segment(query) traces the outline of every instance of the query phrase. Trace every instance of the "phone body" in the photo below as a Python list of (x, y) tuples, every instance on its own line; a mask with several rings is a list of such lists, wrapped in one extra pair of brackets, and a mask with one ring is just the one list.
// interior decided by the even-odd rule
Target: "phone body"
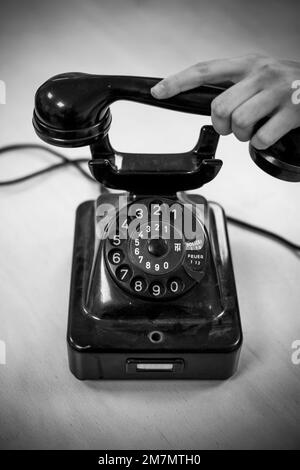
[[(185, 253), (167, 270), (162, 267), (169, 259), (171, 266), (174, 252), (170, 251), (161, 257), (156, 257), (149, 253), (147, 259), (156, 262), (160, 259), (160, 272), (147, 272), (146, 266), (139, 266), (138, 260), (132, 258), (131, 239), (125, 239), (115, 246), (115, 237), (96, 240), (97, 204), (93, 200), (84, 203), (77, 209), (67, 339), (70, 369), (78, 379), (226, 379), (236, 371), (242, 343), (242, 332), (225, 216), (223, 209), (218, 204), (206, 202), (201, 196), (180, 194), (171, 200), (160, 195), (135, 198), (133, 203), (139, 207), (153, 202), (154, 207), (165, 202), (170, 203), (198, 205), (203, 209), (199, 215), (203, 230), (197, 250), (181, 248)], [(107, 195), (104, 202), (118, 206), (120, 196)], [(195, 257), (200, 259), (200, 265), (190, 266)], [(110, 253), (118, 253), (122, 255), (114, 261)], [(173, 239), (167, 243), (175, 243)]]

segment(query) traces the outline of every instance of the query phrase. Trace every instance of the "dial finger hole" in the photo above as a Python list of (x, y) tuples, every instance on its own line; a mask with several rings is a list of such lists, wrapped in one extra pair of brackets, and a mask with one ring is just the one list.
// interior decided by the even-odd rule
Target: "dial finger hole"
[(116, 233), (109, 237), (109, 240), (112, 246), (116, 247), (120, 246), (124, 239), (124, 237), (121, 237), (120, 233)]
[(116, 265), (120, 264), (123, 260), (124, 258), (124, 254), (121, 250), (117, 249), (116, 249), (109, 251), (108, 257), (109, 261), (113, 264)]
[(132, 270), (129, 265), (124, 264), (124, 265), (119, 266), (116, 271), (116, 276), (118, 280), (124, 282), (128, 282), (132, 276)]
[(142, 293), (146, 290), (147, 286), (147, 284), (146, 280), (142, 277), (136, 277), (132, 279), (131, 284), (130, 284), (132, 289), (137, 293)]
[(181, 292), (183, 289), (183, 283), (181, 279), (177, 278), (173, 278), (169, 280), (167, 286), (169, 292), (173, 294), (177, 294)]
[(149, 287), (149, 293), (154, 297), (158, 298), (164, 295), (164, 291), (165, 291), (163, 284), (159, 282), (152, 282)]

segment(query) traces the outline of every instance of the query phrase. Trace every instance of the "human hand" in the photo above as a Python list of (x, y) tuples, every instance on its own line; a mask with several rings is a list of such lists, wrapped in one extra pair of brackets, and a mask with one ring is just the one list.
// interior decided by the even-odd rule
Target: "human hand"
[[(270, 57), (257, 54), (252, 54), (241, 57), (201, 62), (164, 79), (151, 89), (152, 95), (158, 99), (165, 99), (187, 90), (192, 89), (204, 84), (215, 84), (227, 81), (233, 81), (233, 85), (214, 99), (211, 105), (211, 117), (214, 128), (220, 135), (227, 135), (232, 132), (241, 141), (251, 140), (251, 144), (258, 149), (265, 149), (272, 145), (291, 130), (300, 126), (300, 63), (286, 60), (277, 60)], [(256, 125), (262, 120), (262, 125)]]

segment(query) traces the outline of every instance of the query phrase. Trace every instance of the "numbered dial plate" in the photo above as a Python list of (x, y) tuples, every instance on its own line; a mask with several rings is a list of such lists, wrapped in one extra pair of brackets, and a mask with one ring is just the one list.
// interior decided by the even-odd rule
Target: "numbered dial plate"
[[(207, 251), (207, 242), (205, 232), (201, 223), (195, 215), (191, 215), (189, 222), (197, 228), (193, 237), (187, 236), (181, 224), (177, 223), (179, 212), (185, 210), (181, 204), (164, 198), (159, 201), (149, 199), (140, 200), (128, 206), (126, 214), (118, 214), (117, 224), (112, 223), (109, 229), (109, 235), (105, 242), (105, 257), (109, 271), (118, 285), (127, 291), (140, 297), (164, 300), (173, 298), (187, 292), (195, 283), (200, 281), (204, 274)], [(167, 218), (164, 214), (167, 208), (169, 212)]]
[(134, 264), (146, 273), (157, 275), (168, 274), (178, 268), (184, 256), (184, 242), (181, 233), (178, 234), (174, 226), (169, 225), (168, 228), (172, 232), (176, 231), (176, 238), (173, 233), (169, 239), (164, 238), (163, 233), (161, 237), (157, 234), (154, 233), (155, 238), (148, 238), (149, 230), (150, 225), (147, 224), (142, 226), (138, 237), (129, 241), (129, 255), (133, 264)]

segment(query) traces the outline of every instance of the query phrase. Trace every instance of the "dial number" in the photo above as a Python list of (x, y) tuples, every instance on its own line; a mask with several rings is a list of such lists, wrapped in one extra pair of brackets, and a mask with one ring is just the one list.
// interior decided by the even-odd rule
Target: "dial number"
[(142, 208), (138, 208), (136, 211), (136, 217), (139, 218), (143, 218), (144, 213)]
[(115, 234), (113, 237), (113, 238), (110, 239), (110, 243), (114, 246), (116, 247), (120, 246), (121, 242), (120, 236), (119, 234)]
[(162, 284), (158, 282), (153, 282), (149, 287), (149, 291), (152, 296), (155, 297), (161, 297), (164, 293), (164, 288)]
[(125, 282), (129, 281), (132, 275), (132, 269), (127, 265), (122, 265), (118, 267), (116, 271), (116, 276), (120, 281)]
[(132, 288), (135, 292), (140, 293), (141, 293), (145, 291), (147, 287), (147, 284), (144, 278), (140, 277), (136, 277), (132, 280), (131, 285)]
[(116, 250), (111, 250), (108, 255), (109, 260), (112, 264), (116, 265), (120, 264), (123, 260), (124, 259), (124, 255), (122, 251), (118, 249), (114, 249)]
[[(149, 237), (149, 232), (151, 228), (149, 224), (146, 224), (141, 227), (138, 237), (130, 241), (129, 250), (129, 254), (133, 264), (140, 267), (145, 273), (160, 275), (168, 273), (176, 269), (180, 264), (184, 255), (184, 242), (182, 238), (178, 237), (174, 238), (160, 237)], [(162, 226), (163, 230), (171, 231), (169, 226)], [(178, 231), (177, 235), (181, 235)], [(156, 229), (154, 224), (153, 228)], [(152, 242), (157, 242), (156, 244)]]
[(183, 284), (181, 280), (177, 278), (173, 278), (168, 281), (168, 291), (171, 293), (176, 294), (180, 292), (183, 288)]

